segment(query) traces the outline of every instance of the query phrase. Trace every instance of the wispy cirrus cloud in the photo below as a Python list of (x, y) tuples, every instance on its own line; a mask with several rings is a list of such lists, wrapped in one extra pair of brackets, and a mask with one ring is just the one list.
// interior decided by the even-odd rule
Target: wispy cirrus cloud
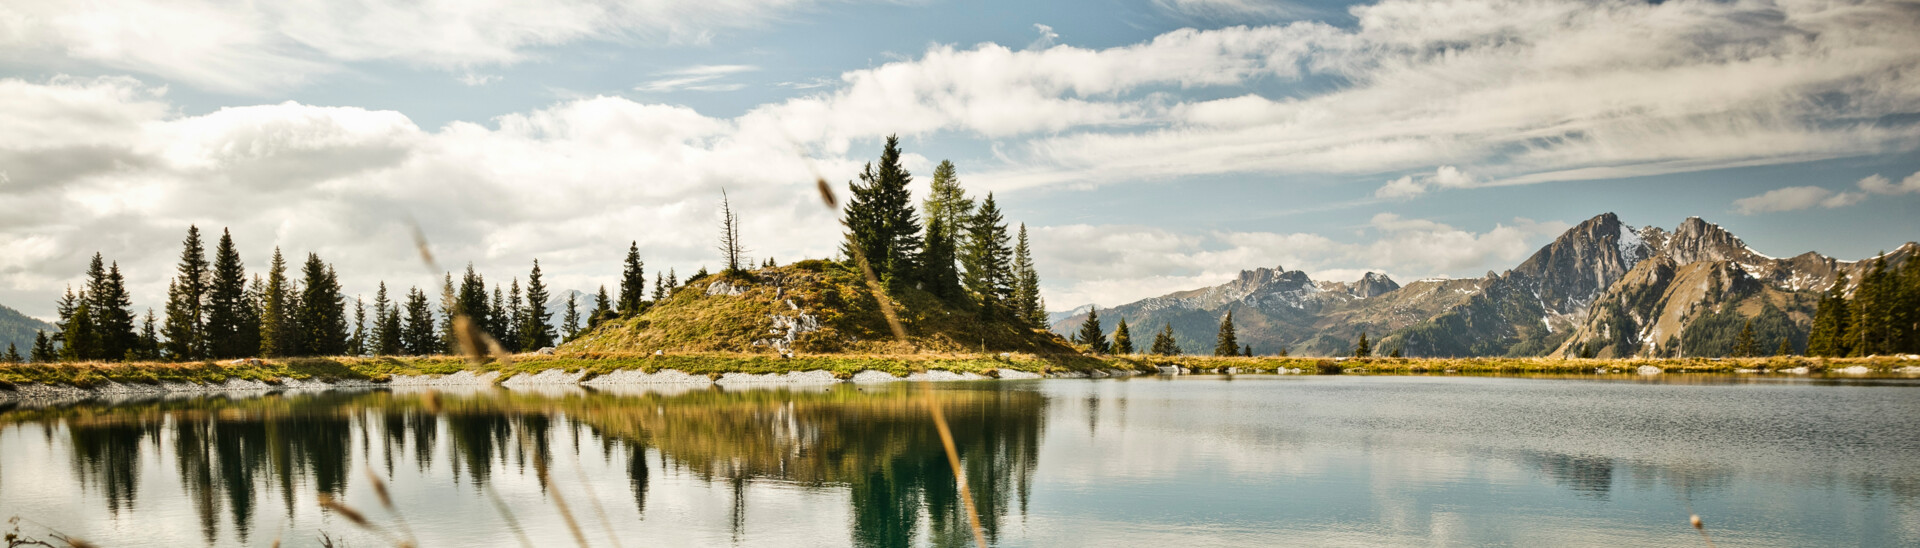
[(646, 82), (635, 87), (637, 91), (654, 92), (667, 92), (683, 90), (700, 91), (734, 91), (744, 88), (745, 84), (735, 83), (722, 83), (717, 81), (732, 75), (757, 71), (758, 67), (750, 65), (700, 65), (657, 74), (660, 78)]

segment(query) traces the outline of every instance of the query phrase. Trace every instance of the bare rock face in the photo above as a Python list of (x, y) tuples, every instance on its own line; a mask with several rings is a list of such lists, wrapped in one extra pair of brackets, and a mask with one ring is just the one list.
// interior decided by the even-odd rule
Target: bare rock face
[(1351, 293), (1356, 297), (1364, 299), (1382, 295), (1400, 288), (1400, 285), (1386, 275), (1372, 272), (1367, 272), (1361, 279), (1354, 284)]

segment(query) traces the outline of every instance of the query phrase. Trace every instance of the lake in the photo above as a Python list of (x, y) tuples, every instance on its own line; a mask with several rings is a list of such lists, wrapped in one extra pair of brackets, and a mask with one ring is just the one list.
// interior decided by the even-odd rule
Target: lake
[[(1008, 381), (767, 388), (667, 387), (349, 391), (199, 397), (9, 409), (0, 413), (0, 517), (19, 516), (21, 532), (44, 539), (51, 530), (106, 546), (319, 545), (380, 546), (411, 538), (424, 546), (660, 546), (897, 546), (970, 544), (971, 528), (930, 410), (936, 404), (948, 422), (984, 535), (1003, 546), (1382, 546), (1706, 546), (1687, 518), (1697, 513), (1718, 546), (1920, 546), (1920, 381), (1668, 375), (1652, 378), (1244, 376)], [(365, 518), (365, 527), (319, 502), (324, 495)]]

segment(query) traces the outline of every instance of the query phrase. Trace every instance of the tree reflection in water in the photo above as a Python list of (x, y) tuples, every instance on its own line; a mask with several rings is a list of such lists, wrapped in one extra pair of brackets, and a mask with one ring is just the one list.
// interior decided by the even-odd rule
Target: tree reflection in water
[[(544, 479), (542, 467), (554, 460), (555, 428), (587, 434), (567, 437), (599, 448), (606, 459), (623, 452), (637, 518), (646, 517), (650, 453), (663, 465), (730, 489), (734, 497), (731, 520), (737, 538), (747, 516), (745, 490), (755, 482), (778, 482), (813, 490), (844, 490), (850, 494), (852, 541), (865, 547), (915, 544), (917, 534), (935, 546), (967, 544), (971, 538), (967, 518), (923, 394), (904, 385), (806, 389), (700, 390), (679, 393), (578, 391), (542, 394), (495, 389), (458, 394), (411, 391), (334, 392), (241, 398), (207, 397), (121, 405), (84, 405), (10, 412), (0, 416), (0, 425), (39, 424), (48, 431), (67, 431), (78, 490), (100, 498), (113, 515), (135, 507), (142, 458), (158, 458), (161, 447), (169, 447), (184, 489), (180, 503), (192, 507), (207, 543), (217, 542), (223, 516), (246, 544), (261, 492), (277, 491), (291, 514), (297, 492), (341, 495), (358, 467), (391, 471), (410, 464), (425, 473), (442, 457), (451, 465), (451, 481), (471, 486), (478, 497), (495, 474), (531, 475)], [(1016, 503), (1023, 512), (1040, 445), (1045, 397), (1035, 391), (984, 386), (932, 392), (947, 418), (986, 534), (993, 540)]]

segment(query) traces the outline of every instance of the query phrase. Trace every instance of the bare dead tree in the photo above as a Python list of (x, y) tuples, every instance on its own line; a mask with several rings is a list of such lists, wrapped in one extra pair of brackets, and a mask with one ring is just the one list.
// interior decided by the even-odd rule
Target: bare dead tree
[(746, 251), (740, 240), (738, 226), (738, 218), (731, 209), (730, 204), (726, 191), (722, 189), (723, 198), (722, 205), (722, 222), (720, 239), (717, 248), (724, 256), (727, 265), (726, 272), (740, 272), (742, 257)]

